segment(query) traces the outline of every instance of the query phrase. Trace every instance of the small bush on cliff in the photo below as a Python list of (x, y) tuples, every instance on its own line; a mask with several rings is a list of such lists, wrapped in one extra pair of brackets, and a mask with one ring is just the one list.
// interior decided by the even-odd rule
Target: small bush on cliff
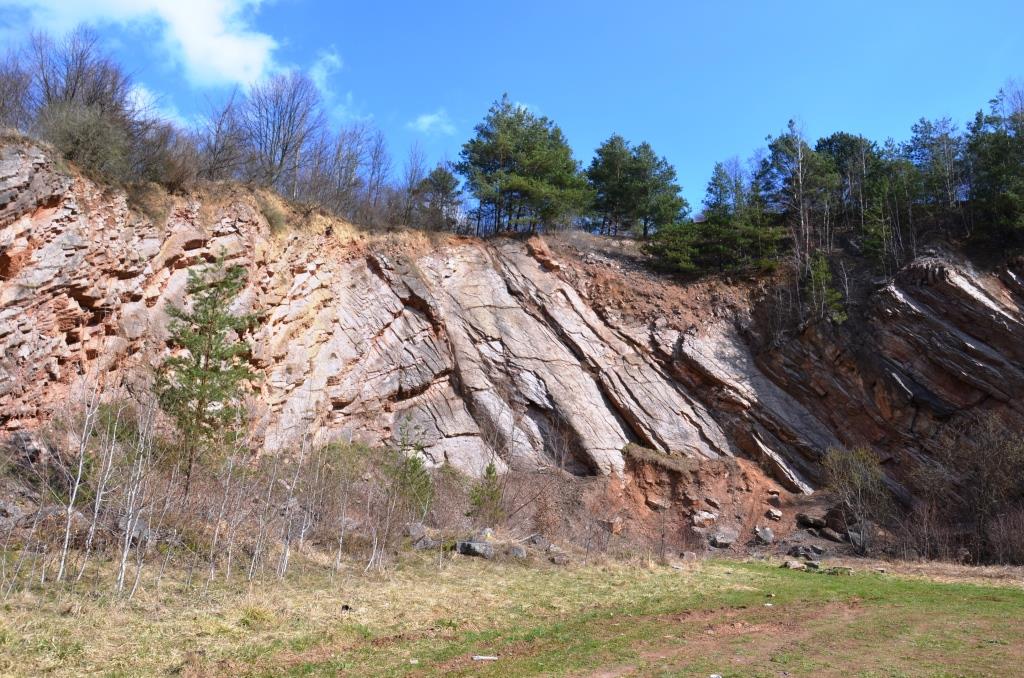
[(192, 474), (201, 455), (231, 440), (238, 431), (237, 423), (242, 413), (238, 403), (244, 382), (253, 378), (254, 374), (243, 360), (249, 346), (236, 337), (251, 324), (251, 317), (233, 315), (227, 308), (245, 284), (245, 271), (239, 266), (227, 267), (222, 255), (211, 265), (199, 271), (190, 270), (187, 291), (192, 300), (191, 309), (171, 307), (170, 344), (179, 352), (165, 360), (159, 371), (157, 389), (160, 405), (176, 422), (182, 442), (185, 459), (185, 496), (188, 495)]
[(885, 486), (883, 473), (876, 459), (869, 449), (861, 447), (850, 449), (829, 449), (822, 461), (828, 490), (840, 508), (848, 530), (860, 537), (852, 540), (860, 553), (866, 554), (871, 546), (873, 534), (877, 526), (885, 521), (890, 514), (891, 497)]
[(823, 253), (817, 253), (811, 261), (810, 272), (808, 283), (811, 295), (812, 312), (815, 317), (821, 319), (827, 319), (840, 324), (847, 320), (843, 294), (836, 289), (833, 284), (833, 276), (828, 259)]
[(129, 174), (131, 145), (128, 131), (123, 123), (95, 107), (85, 106), (74, 103), (53, 104), (40, 113), (38, 126), (43, 137), (50, 141), (63, 157), (74, 163), (91, 178), (119, 182), (124, 180)]

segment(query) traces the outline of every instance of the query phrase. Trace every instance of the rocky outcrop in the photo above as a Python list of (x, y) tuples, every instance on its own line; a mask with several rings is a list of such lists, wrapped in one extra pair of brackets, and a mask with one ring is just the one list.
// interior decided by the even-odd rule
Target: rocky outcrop
[[(971, 408), (995, 408), (1020, 414), (1019, 395), (1024, 391), (1021, 271), (1013, 267), (993, 276), (942, 258), (920, 259), (871, 297), (868, 326), (860, 334), (820, 324), (769, 350), (753, 350), (745, 338), (758, 330), (739, 304), (728, 312), (704, 303), (704, 292), (694, 292), (685, 320), (672, 303), (655, 309), (656, 317), (614, 313), (585, 279), (585, 262), (555, 256), (543, 241), (362, 233), (342, 223), (310, 223), (273, 235), (251, 194), (224, 186), (217, 197), (174, 197), (166, 219), (155, 221), (130, 209), (125, 195), (61, 173), (39, 148), (23, 143), (2, 146), (0, 172), (0, 427), (9, 431), (36, 428), (73, 404), (72, 387), (81, 380), (142, 394), (167, 350), (167, 305), (182, 303), (189, 270), (221, 254), (248, 270), (247, 287), (236, 302), (236, 310), (254, 313), (259, 323), (246, 338), (259, 379), (252, 395), (254, 445), (269, 452), (287, 450), (306, 438), (414, 445), (432, 465), (448, 463), (475, 474), (492, 462), (500, 468), (558, 465), (578, 474), (621, 474), (626, 466), (622, 451), (631, 442), (669, 456), (717, 462), (739, 456), (754, 460), (791, 491), (810, 492), (819, 481), (818, 459), (830, 445), (864, 443), (894, 457), (921, 454), (921, 438), (938, 420)], [(687, 290), (653, 278), (647, 282), (679, 295)]]
[(825, 325), (810, 326), (794, 339), (759, 354), (757, 364), (768, 377), (794, 397), (846, 446), (865, 445), (877, 451), (895, 478), (907, 474), (922, 455), (926, 455), (947, 426), (973, 414), (993, 413), (1015, 427), (1024, 426), (1024, 409), (1021, 404), (1024, 380), (1024, 299), (1019, 262), (994, 273), (985, 273), (954, 257), (926, 256), (914, 261), (870, 297), (862, 325), (848, 329)]

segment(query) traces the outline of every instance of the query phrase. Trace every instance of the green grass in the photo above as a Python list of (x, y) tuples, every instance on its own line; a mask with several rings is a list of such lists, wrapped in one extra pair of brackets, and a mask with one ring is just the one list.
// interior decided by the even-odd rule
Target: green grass
[[(679, 676), (721, 674), (725, 676), (982, 676), (1015, 674), (1024, 660), (1024, 591), (1013, 587), (941, 582), (873, 573), (833, 576), (784, 570), (767, 564), (712, 561), (690, 569), (617, 564), (563, 569), (458, 559), (441, 570), (425, 558), (409, 560), (385, 578), (343, 577), (333, 583), (312, 573), (285, 584), (252, 589), (219, 588), (205, 598), (185, 597), (169, 585), (129, 603), (90, 598), (82, 594), (35, 592), (13, 595), (0, 617), (0, 675), (154, 674), (296, 676), (345, 675), (376, 676), (427, 675), (634, 675)], [(473, 662), (473, 654), (498, 655), (497, 662)], [(77, 602), (69, 614), (70, 596)]]

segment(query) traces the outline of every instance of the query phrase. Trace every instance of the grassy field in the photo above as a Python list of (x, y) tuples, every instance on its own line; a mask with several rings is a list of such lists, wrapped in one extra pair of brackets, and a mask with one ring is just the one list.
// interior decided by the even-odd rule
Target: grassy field
[[(172, 585), (143, 593), (129, 604), (79, 593), (20, 592), (0, 604), (0, 675), (523, 675), (806, 676), (1018, 676), (1024, 668), (1024, 590), (1014, 585), (982, 585), (864, 571), (845, 576), (787, 571), (765, 563), (710, 561), (683, 569), (615, 563), (563, 569), (460, 559), (441, 568), (425, 559), (407, 561), (386, 577), (346, 576), (332, 581), (311, 573), (280, 585), (211, 590), (206, 597), (184, 596)], [(497, 655), (497, 661), (473, 661), (472, 655)]]

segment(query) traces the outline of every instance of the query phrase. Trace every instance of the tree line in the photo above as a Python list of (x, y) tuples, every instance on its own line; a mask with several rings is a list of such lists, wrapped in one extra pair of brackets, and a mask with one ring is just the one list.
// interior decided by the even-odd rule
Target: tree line
[(451, 204), (459, 194), (443, 167), (428, 169), (423, 151), (413, 146), (403, 164), (396, 164), (383, 133), (365, 121), (337, 127), (329, 123), (320, 91), (306, 74), (299, 71), (282, 72), (210, 104), (198, 121), (185, 128), (161, 117), (128, 72), (107, 53), (95, 31), (81, 27), (58, 39), (43, 33), (32, 34), (24, 47), (8, 51), (0, 62), (0, 127), (15, 129), (50, 142), (63, 156), (93, 178), (117, 184), (158, 183), (173, 192), (191, 190), (198, 182), (232, 180), (271, 189), (293, 202), (371, 226), (403, 224), (432, 228), (451, 228), (455, 213)]
[(688, 274), (758, 269), (784, 261), (808, 280), (840, 244), (888, 274), (917, 253), (920, 240), (934, 235), (1016, 246), (1024, 229), (1024, 88), (1010, 84), (961, 131), (949, 118), (916, 122), (907, 141), (875, 141), (843, 130), (811, 142), (793, 121), (745, 164), (734, 158), (715, 164), (700, 212), (693, 216), (678, 184), (675, 168), (646, 142), (633, 144), (615, 133), (600, 145), (586, 168), (578, 160), (557, 123), (503, 97), (494, 103), (462, 147), (458, 160), (428, 167), (422, 150), (413, 146), (403, 164), (395, 163), (383, 133), (367, 123), (331, 126), (316, 85), (300, 70), (277, 74), (214, 105), (188, 130), (155, 116), (139, 98), (131, 76), (104, 51), (96, 34), (82, 27), (60, 40), (36, 33), (21, 50), (11, 51), (0, 65), (0, 123), (46, 138), (79, 167), (109, 181), (161, 183), (171, 190), (186, 190), (200, 180), (236, 180), (272, 189), (293, 202), (369, 226), (399, 225), (476, 234), (578, 228), (604, 235), (638, 237), (659, 267)]

